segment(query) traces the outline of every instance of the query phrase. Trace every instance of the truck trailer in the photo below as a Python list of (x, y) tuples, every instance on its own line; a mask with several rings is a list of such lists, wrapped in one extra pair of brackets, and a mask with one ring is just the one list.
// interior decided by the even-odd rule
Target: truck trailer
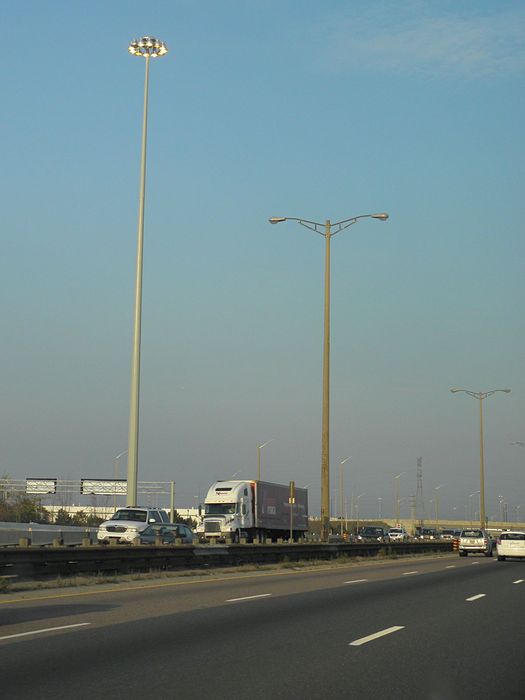
[(296, 540), (308, 530), (308, 494), (306, 489), (296, 487), (290, 497), (290, 486), (254, 480), (242, 481), (227, 480), (215, 482), (210, 488), (205, 499), (202, 521), (196, 530), (203, 541), (223, 540), (227, 538), (238, 543), (242, 537), (251, 542), (257, 538), (261, 543), (270, 537), (274, 542), (278, 538), (289, 539), (292, 532), (292, 539)]

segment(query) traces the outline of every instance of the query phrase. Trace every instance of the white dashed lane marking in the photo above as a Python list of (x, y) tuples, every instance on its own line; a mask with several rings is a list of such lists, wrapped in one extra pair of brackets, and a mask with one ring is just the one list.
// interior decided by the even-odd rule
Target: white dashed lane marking
[(404, 629), (404, 626), (394, 626), (356, 640), (348, 644), (351, 646), (359, 646), (379, 638)]
[(479, 594), (475, 595), (465, 599), (467, 601), (471, 602), (477, 600), (486, 596), (486, 594)]
[(343, 583), (348, 584), (354, 584), (366, 582), (369, 580), (367, 579), (358, 579), (354, 580), (346, 581)]
[(237, 602), (251, 600), (263, 598), (268, 597), (269, 597), (273, 594), (260, 594), (258, 595), (250, 596), (231, 599), (227, 599), (226, 603), (227, 602)]
[(80, 623), (69, 625), (43, 629), (9, 635), (0, 637), (0, 641), (9, 639), (22, 637), (32, 635), (41, 634), (43, 633), (71, 629), (86, 626), (92, 623), (87, 622), (85, 623)]

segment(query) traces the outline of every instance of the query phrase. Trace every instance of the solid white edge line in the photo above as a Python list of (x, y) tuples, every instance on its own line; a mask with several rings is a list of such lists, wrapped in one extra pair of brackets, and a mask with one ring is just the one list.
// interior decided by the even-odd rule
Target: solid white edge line
[(359, 583), (366, 582), (369, 580), (367, 579), (359, 579), (355, 580), (345, 581), (344, 584), (354, 584)]
[(90, 625), (93, 623), (87, 622), (83, 623), (80, 623), (69, 625), (53, 627), (54, 628), (48, 628), (10, 635), (0, 637), (0, 641), (15, 638), (44, 633), (49, 632), (62, 630), (75, 628)]
[(519, 584), (524, 582), (524, 579), (520, 579), (513, 581), (513, 584)]
[(352, 646), (359, 646), (379, 638), (398, 631), (404, 629), (404, 626), (394, 626), (378, 632), (362, 638), (355, 640), (348, 645)]
[(477, 600), (486, 596), (486, 594), (479, 594), (475, 595), (465, 599), (467, 601), (471, 602)]
[(241, 601), (257, 599), (271, 596), (273, 594), (260, 594), (258, 595), (250, 596), (231, 599), (227, 599), (226, 603), (227, 602), (237, 602)]

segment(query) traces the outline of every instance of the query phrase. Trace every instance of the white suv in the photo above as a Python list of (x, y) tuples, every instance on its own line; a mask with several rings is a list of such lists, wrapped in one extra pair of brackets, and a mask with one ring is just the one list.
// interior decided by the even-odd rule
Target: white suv
[(407, 541), (409, 538), (408, 534), (403, 527), (393, 527), (388, 530), (387, 536), (390, 541), (402, 541), (400, 542)]
[(460, 534), (459, 543), (458, 547), (460, 556), (466, 556), (470, 553), (480, 553), (488, 557), (492, 557), (492, 540), (485, 530), (477, 528), (468, 528), (462, 530)]
[(127, 507), (125, 508), (119, 508), (110, 519), (101, 523), (97, 532), (97, 538), (100, 544), (116, 543), (126, 543), (130, 544), (138, 537), (140, 533), (150, 525), (156, 523), (169, 523), (169, 519), (166, 511), (157, 508), (137, 507)]

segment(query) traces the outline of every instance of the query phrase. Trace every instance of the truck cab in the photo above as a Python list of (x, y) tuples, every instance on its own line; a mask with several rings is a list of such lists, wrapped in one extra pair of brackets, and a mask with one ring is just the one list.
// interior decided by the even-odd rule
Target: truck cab
[(202, 521), (197, 530), (201, 539), (208, 539), (231, 537), (233, 541), (238, 541), (245, 531), (251, 529), (254, 525), (253, 506), (254, 494), (251, 482), (241, 481), (220, 481), (212, 485), (206, 497)]

